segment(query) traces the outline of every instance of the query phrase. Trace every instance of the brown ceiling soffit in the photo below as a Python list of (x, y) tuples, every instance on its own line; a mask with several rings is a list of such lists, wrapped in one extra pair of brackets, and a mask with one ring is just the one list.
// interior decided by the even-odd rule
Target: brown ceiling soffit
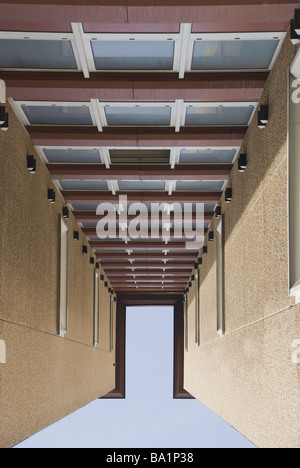
[(141, 262), (135, 262), (134, 264), (117, 261), (116, 263), (112, 262), (108, 262), (102, 261), (101, 265), (104, 270), (109, 273), (114, 270), (125, 272), (130, 270), (131, 272), (133, 269), (137, 272), (142, 271), (151, 271), (152, 269), (165, 270), (166, 272), (171, 271), (178, 270), (187, 271), (191, 271), (193, 268), (195, 257), (194, 255), (192, 259), (182, 262), (170, 261), (165, 264), (161, 261)]
[[(175, 268), (166, 272), (163, 271), (163, 269), (156, 269), (146, 268), (135, 271), (130, 271), (122, 270), (122, 278), (127, 277), (132, 277), (134, 276), (139, 277), (147, 275), (147, 276), (154, 276), (163, 275), (166, 277), (189, 277), (191, 271), (191, 267), (185, 269), (179, 270)], [(106, 274), (110, 277), (119, 277), (121, 272), (109, 268), (105, 268)]]
[[(126, 193), (128, 203), (142, 203), (146, 204), (157, 203), (195, 203), (205, 203), (209, 204), (218, 203), (221, 196), (221, 192), (175, 192), (170, 196), (165, 192), (138, 192), (134, 193)], [(119, 195), (113, 195), (109, 192), (103, 191), (61, 191), (62, 195), (67, 203), (84, 203), (88, 202), (95, 203), (106, 203), (119, 204)]]
[[(59, 23), (62, 30), (69, 31), (70, 22), (95, 23), (133, 24), (146, 23), (192, 23), (197, 18), (201, 19), (201, 23), (211, 30), (221, 32), (229, 28), (233, 31), (241, 31), (242, 26), (251, 24), (253, 32), (261, 29), (265, 23), (279, 23), (285, 26), (284, 30), (287, 30), (289, 21), (298, 3), (287, 0), (215, 0), (211, 2), (207, 0), (187, 0), (163, 0), (115, 0), (111, 1), (89, 0), (83, 4), (82, 0), (52, 0), (50, 5), (48, 0), (12, 0), (0, 5), (0, 29), (30, 30), (38, 30), (43, 31), (47, 23)], [(240, 28), (236, 29), (240, 23)]]
[(120, 272), (117, 272), (113, 270), (107, 270), (106, 268), (105, 272), (112, 280), (123, 281), (129, 279), (133, 279), (136, 277), (139, 279), (161, 279), (163, 275), (167, 279), (179, 278), (184, 279), (189, 278), (190, 274), (190, 270), (175, 270), (172, 272), (164, 272), (161, 270), (155, 270), (151, 272), (151, 270), (143, 270), (139, 272), (127, 272), (122, 271), (122, 276), (120, 276)]
[(126, 73), (92, 73), (90, 79), (85, 79), (81, 73), (65, 72), (47, 72), (5, 71), (1, 73), (1, 78), (6, 82), (7, 94), (17, 100), (70, 101), (78, 102), (93, 99), (98, 99), (105, 102), (131, 101), (140, 102), (147, 101), (158, 102), (173, 101), (177, 99), (183, 99), (187, 101), (204, 102), (246, 102), (259, 101), (269, 74), (264, 72), (250, 73), (241, 72), (197, 73), (186, 73), (184, 80), (178, 78), (178, 73), (142, 73), (138, 74)]
[(103, 146), (123, 148), (134, 147), (156, 147), (160, 148), (212, 146), (223, 146), (227, 147), (241, 146), (247, 131), (247, 127), (197, 127), (193, 128), (189, 127), (182, 128), (180, 132), (176, 133), (174, 128), (159, 128), (155, 127), (139, 128), (104, 128), (103, 132), (98, 132), (97, 128), (91, 127), (64, 127), (28, 126), (26, 128), (34, 145), (43, 146), (43, 145), (56, 146), (86, 146), (90, 147)]
[[(89, 242), (91, 247), (97, 251), (98, 254), (101, 250), (105, 251), (124, 250), (125, 253), (128, 250), (167, 250), (171, 251), (178, 250), (180, 251), (185, 249), (185, 238), (181, 241), (177, 242), (173, 241), (166, 244), (160, 241), (131, 241), (127, 244), (123, 241), (118, 241), (102, 240), (98, 240)], [(195, 248), (196, 251), (200, 249)]]
[(108, 171), (103, 165), (87, 164), (48, 164), (47, 167), (53, 180), (96, 180), (101, 181), (112, 180), (143, 181), (179, 180), (183, 181), (200, 180), (227, 180), (229, 176), (232, 166), (231, 164), (221, 164), (181, 165), (171, 169), (169, 165), (131, 166), (133, 167), (113, 165)]
[[(97, 233), (96, 228), (82, 228), (82, 232), (84, 233), (86, 237), (97, 237)], [(170, 229), (170, 231), (168, 233), (171, 239), (178, 239), (178, 233), (176, 237), (176, 231), (175, 233), (174, 229)], [(165, 236), (165, 234), (161, 231), (160, 230), (158, 239), (162, 240)], [(183, 241), (189, 240), (188, 239), (183, 231), (182, 233), (182, 237)], [(208, 229), (204, 228), (203, 233), (205, 235), (207, 233)], [(122, 239), (121, 237), (117, 237), (116, 240), (121, 241)]]
[(167, 285), (179, 284), (180, 285), (186, 285), (189, 279), (190, 278), (180, 278), (168, 279), (160, 277), (155, 278), (151, 277), (140, 277), (142, 278), (133, 279), (135, 278), (130, 279), (120, 278), (109, 278), (110, 282), (113, 287), (116, 286), (128, 285), (141, 284), (141, 285), (146, 284), (152, 284), (156, 285), (158, 283), (162, 284), (162, 282)]
[[(94, 222), (95, 224), (103, 218), (103, 216), (99, 215), (96, 214), (95, 211), (89, 211), (81, 210), (83, 211), (78, 210), (77, 212), (77, 210), (72, 212), (77, 222)], [(206, 222), (210, 222), (213, 216), (213, 211), (208, 211), (204, 212), (204, 217), (203, 221)], [(136, 215), (127, 215), (127, 221), (129, 222), (132, 220), (136, 219)], [(150, 220), (148, 216), (144, 218), (140, 214), (139, 219), (139, 220), (144, 221)], [(170, 215), (170, 223), (174, 223), (174, 216), (172, 212)], [(196, 222), (196, 215), (194, 212), (192, 215), (192, 222)], [(160, 216), (159, 220), (162, 221), (162, 214), (160, 214)], [(118, 222), (118, 216), (117, 218), (117, 224)]]
[[(101, 260), (118, 260), (122, 267), (122, 261), (137, 260), (143, 260), (143, 263), (140, 265), (144, 265), (144, 262), (151, 261), (161, 262), (165, 261), (176, 260), (187, 260), (194, 261), (197, 256), (196, 256), (194, 252), (187, 252), (182, 253), (176, 252), (171, 252), (165, 256), (161, 253), (151, 253), (147, 252), (141, 253), (134, 253), (129, 256), (129, 255), (125, 253), (108, 253), (104, 252), (100, 253), (96, 253), (97, 258)], [(137, 263), (133, 263), (135, 264), (131, 266), (137, 267)], [(168, 264), (165, 265), (166, 269)], [(112, 264), (109, 265), (112, 266)]]

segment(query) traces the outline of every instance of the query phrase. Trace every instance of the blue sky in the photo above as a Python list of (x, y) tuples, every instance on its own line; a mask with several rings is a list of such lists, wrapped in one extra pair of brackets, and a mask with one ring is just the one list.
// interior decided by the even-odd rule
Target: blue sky
[(138, 308), (128, 308), (127, 315), (126, 386), (127, 398), (123, 400), (97, 400), (23, 442), (17, 447), (24, 448), (191, 448), (250, 448), (255, 446), (197, 400), (173, 400), (173, 308), (152, 308), (148, 307)]

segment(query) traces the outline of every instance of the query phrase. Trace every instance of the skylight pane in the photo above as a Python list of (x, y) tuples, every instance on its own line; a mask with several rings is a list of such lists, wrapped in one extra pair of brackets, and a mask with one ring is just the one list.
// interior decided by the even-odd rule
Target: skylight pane
[(91, 117), (89, 108), (86, 106), (54, 106), (50, 105), (46, 106), (22, 105), (23, 110), (30, 123), (30, 124), (45, 125), (93, 125), (92, 119)]
[(154, 150), (132, 149), (130, 150), (110, 150), (110, 157), (112, 164), (169, 164), (170, 158), (170, 150), (168, 149)]
[(72, 69), (77, 70), (77, 66), (71, 42), (67, 40), (52, 40), (0, 39), (0, 68), (14, 68), (43, 69)]
[(182, 150), (180, 154), (180, 163), (199, 164), (199, 163), (209, 164), (222, 163), (220, 164), (232, 163), (236, 153), (236, 149), (212, 149), (194, 150), (188, 149), (190, 150)]
[(150, 190), (159, 191), (164, 191), (165, 189), (165, 184), (164, 182), (156, 181), (120, 181), (119, 184), (119, 189), (123, 191), (136, 191), (134, 190), (143, 191), (152, 191)]
[(63, 190), (108, 190), (108, 187), (107, 182), (103, 181), (99, 181), (77, 180), (62, 180), (61, 179), (60, 184)]
[(200, 105), (202, 106), (195, 106), (187, 108), (186, 120), (185, 124), (188, 125), (248, 125), (251, 116), (254, 109), (254, 106), (247, 106), (241, 107), (210, 106)]
[(50, 164), (51, 163), (101, 163), (99, 152), (97, 149), (56, 149), (44, 148), (43, 150)]
[(207, 41), (195, 41), (192, 63), (192, 70), (219, 70), (242, 69), (269, 69), (273, 57), (280, 40), (241, 40)]
[(170, 126), (171, 111), (170, 107), (106, 107), (105, 110), (108, 125), (129, 126)]
[(224, 183), (224, 181), (178, 181), (176, 184), (176, 190), (181, 191), (221, 191), (223, 187)]
[(134, 41), (92, 41), (91, 43), (95, 64), (97, 70), (173, 70), (174, 41)]

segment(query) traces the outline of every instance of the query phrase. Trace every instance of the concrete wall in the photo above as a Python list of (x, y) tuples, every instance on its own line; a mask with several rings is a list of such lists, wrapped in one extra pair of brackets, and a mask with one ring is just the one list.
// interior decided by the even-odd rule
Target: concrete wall
[[(50, 204), (47, 199), (47, 188), (54, 188), (47, 170), (37, 155), (37, 173), (33, 175), (26, 170), (26, 154), (35, 154), (27, 134), (10, 109), (10, 125), (7, 133), (0, 132), (0, 208), (1, 212), (0, 233), (0, 339), (6, 350), (5, 363), (0, 363), (0, 447), (10, 447), (93, 400), (107, 393), (115, 387), (115, 353), (110, 351), (110, 295), (100, 280), (100, 342), (97, 348), (93, 348), (94, 267), (89, 260), (94, 255), (90, 247), (87, 256), (82, 255), (82, 245), (86, 241), (73, 216), (65, 221), (69, 228), (68, 332), (64, 339), (57, 336), (59, 287), (59, 260), (60, 218), (64, 204), (60, 195), (56, 191), (56, 204)], [(80, 242), (74, 243), (73, 237), (73, 230), (80, 230)]]
[[(233, 200), (229, 205), (222, 200), (223, 219), (225, 232), (224, 245), (224, 295), (225, 335), (222, 339), (217, 335), (216, 308), (216, 242), (208, 243), (208, 255), (203, 258), (203, 264), (200, 270), (200, 347), (195, 345), (193, 327), (195, 311), (190, 298), (189, 317), (189, 348), (185, 355), (185, 389), (218, 414), (259, 447), (300, 447), (300, 365), (297, 358), (296, 340), (300, 340), (300, 308), (289, 295), (288, 266), (288, 189), (287, 178), (288, 156), (287, 122), (288, 84), (288, 71), (296, 52), (287, 37), (261, 100), (261, 104), (269, 103), (270, 109), (270, 121), (264, 130), (257, 128), (257, 115), (251, 124), (241, 151), (248, 153), (248, 167), (244, 173), (239, 173), (235, 163), (229, 182), (233, 190)], [(213, 219), (212, 229), (216, 229), (218, 220)]]

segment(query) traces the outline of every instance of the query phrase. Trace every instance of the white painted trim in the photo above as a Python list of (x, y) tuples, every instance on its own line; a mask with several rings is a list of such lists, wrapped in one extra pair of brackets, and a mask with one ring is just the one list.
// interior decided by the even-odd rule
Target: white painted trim
[(80, 64), (80, 68), (82, 69), (84, 77), (88, 79), (90, 76), (89, 69), (89, 65), (86, 52), (86, 45), (85, 47), (86, 42), (83, 27), (81, 23), (71, 23), (71, 27), (73, 32), (76, 51), (78, 54)]
[(180, 38), (180, 51), (179, 68), (178, 70), (180, 79), (183, 79), (185, 75), (185, 71), (188, 69), (187, 64), (187, 59), (189, 55), (190, 41), (191, 34), (192, 28), (192, 23), (183, 23), (182, 25), (181, 23)]
[(60, 285), (59, 296), (60, 300), (59, 309), (59, 325), (58, 336), (64, 337), (68, 330), (68, 232), (69, 230), (67, 225), (61, 217), (60, 222)]

